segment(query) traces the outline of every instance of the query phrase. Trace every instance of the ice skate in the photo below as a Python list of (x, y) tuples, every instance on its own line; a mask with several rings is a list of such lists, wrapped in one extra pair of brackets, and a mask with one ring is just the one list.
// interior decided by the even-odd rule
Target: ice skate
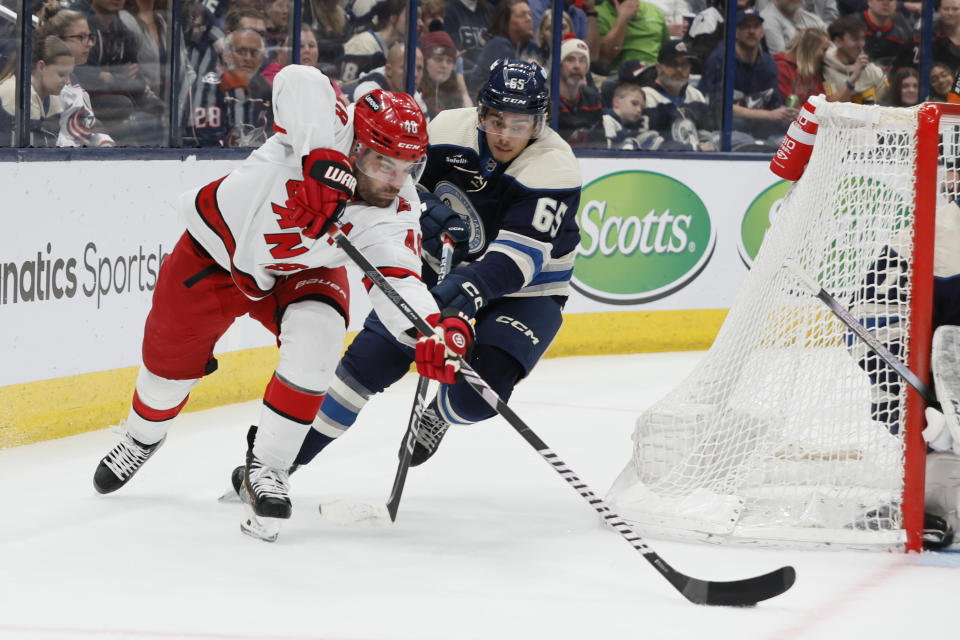
[(268, 542), (274, 542), (277, 538), (282, 521), (290, 518), (292, 507), (289, 497), (289, 482), (287, 470), (264, 466), (249, 450), (240, 489), (240, 496), (248, 513), (241, 524), (241, 530), (246, 534)]
[(101, 460), (94, 474), (93, 483), (96, 490), (102, 494), (110, 493), (124, 486), (165, 441), (165, 437), (156, 443), (149, 445), (142, 444), (124, 431), (119, 443)]
[(424, 411), (418, 426), (414, 448), (411, 460), (411, 466), (417, 466), (423, 463), (434, 454), (450, 425), (439, 417), (435, 409), (435, 403), (431, 403)]

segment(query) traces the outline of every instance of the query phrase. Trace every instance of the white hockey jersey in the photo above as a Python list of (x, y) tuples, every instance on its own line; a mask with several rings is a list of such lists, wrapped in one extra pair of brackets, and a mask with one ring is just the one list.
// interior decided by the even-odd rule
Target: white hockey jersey
[[(274, 79), (273, 106), (277, 132), (225, 178), (180, 196), (179, 212), (189, 232), (220, 266), (231, 273), (237, 287), (253, 300), (267, 296), (285, 276), (308, 268), (344, 266), (352, 261), (327, 235), (310, 240), (285, 219), (286, 203), (302, 180), (302, 157), (315, 148), (331, 148), (348, 155), (353, 141), (353, 109), (338, 102), (329, 80), (316, 68), (290, 64), (279, 72)], [(338, 223), (353, 244), (369, 259), (422, 317), (439, 312), (435, 302), (420, 278), (419, 198), (410, 178), (390, 207), (378, 208), (357, 199), (347, 206)], [(413, 344), (406, 332), (412, 325), (378, 289), (370, 288), (371, 302), (386, 327), (402, 342)]]

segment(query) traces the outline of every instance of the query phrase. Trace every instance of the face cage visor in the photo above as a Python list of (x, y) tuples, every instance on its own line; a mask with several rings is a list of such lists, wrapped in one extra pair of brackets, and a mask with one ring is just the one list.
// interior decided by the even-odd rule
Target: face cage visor
[(401, 188), (409, 176), (416, 185), (424, 170), (427, 156), (421, 156), (418, 161), (412, 162), (401, 159), (385, 156), (362, 143), (357, 142), (355, 168), (368, 177), (376, 181), (389, 184), (397, 188)]
[(544, 132), (546, 125), (546, 114), (525, 114), (500, 111), (482, 104), (478, 108), (478, 128), (484, 132), (507, 137), (525, 139), (536, 139)]

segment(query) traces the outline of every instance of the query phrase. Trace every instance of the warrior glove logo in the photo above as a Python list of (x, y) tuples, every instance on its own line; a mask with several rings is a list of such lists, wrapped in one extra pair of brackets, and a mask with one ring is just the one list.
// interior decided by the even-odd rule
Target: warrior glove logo
[(349, 171), (337, 166), (331, 165), (327, 167), (323, 177), (327, 181), (335, 185), (341, 185), (350, 190), (351, 193), (355, 191), (357, 179)]

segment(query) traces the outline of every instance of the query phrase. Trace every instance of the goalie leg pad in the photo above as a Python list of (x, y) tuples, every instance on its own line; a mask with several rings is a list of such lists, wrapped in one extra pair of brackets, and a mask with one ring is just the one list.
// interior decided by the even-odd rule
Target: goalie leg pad
[(933, 335), (932, 356), (932, 369), (937, 398), (940, 402), (947, 428), (952, 436), (954, 453), (960, 456), (960, 326), (946, 325), (937, 328)]

